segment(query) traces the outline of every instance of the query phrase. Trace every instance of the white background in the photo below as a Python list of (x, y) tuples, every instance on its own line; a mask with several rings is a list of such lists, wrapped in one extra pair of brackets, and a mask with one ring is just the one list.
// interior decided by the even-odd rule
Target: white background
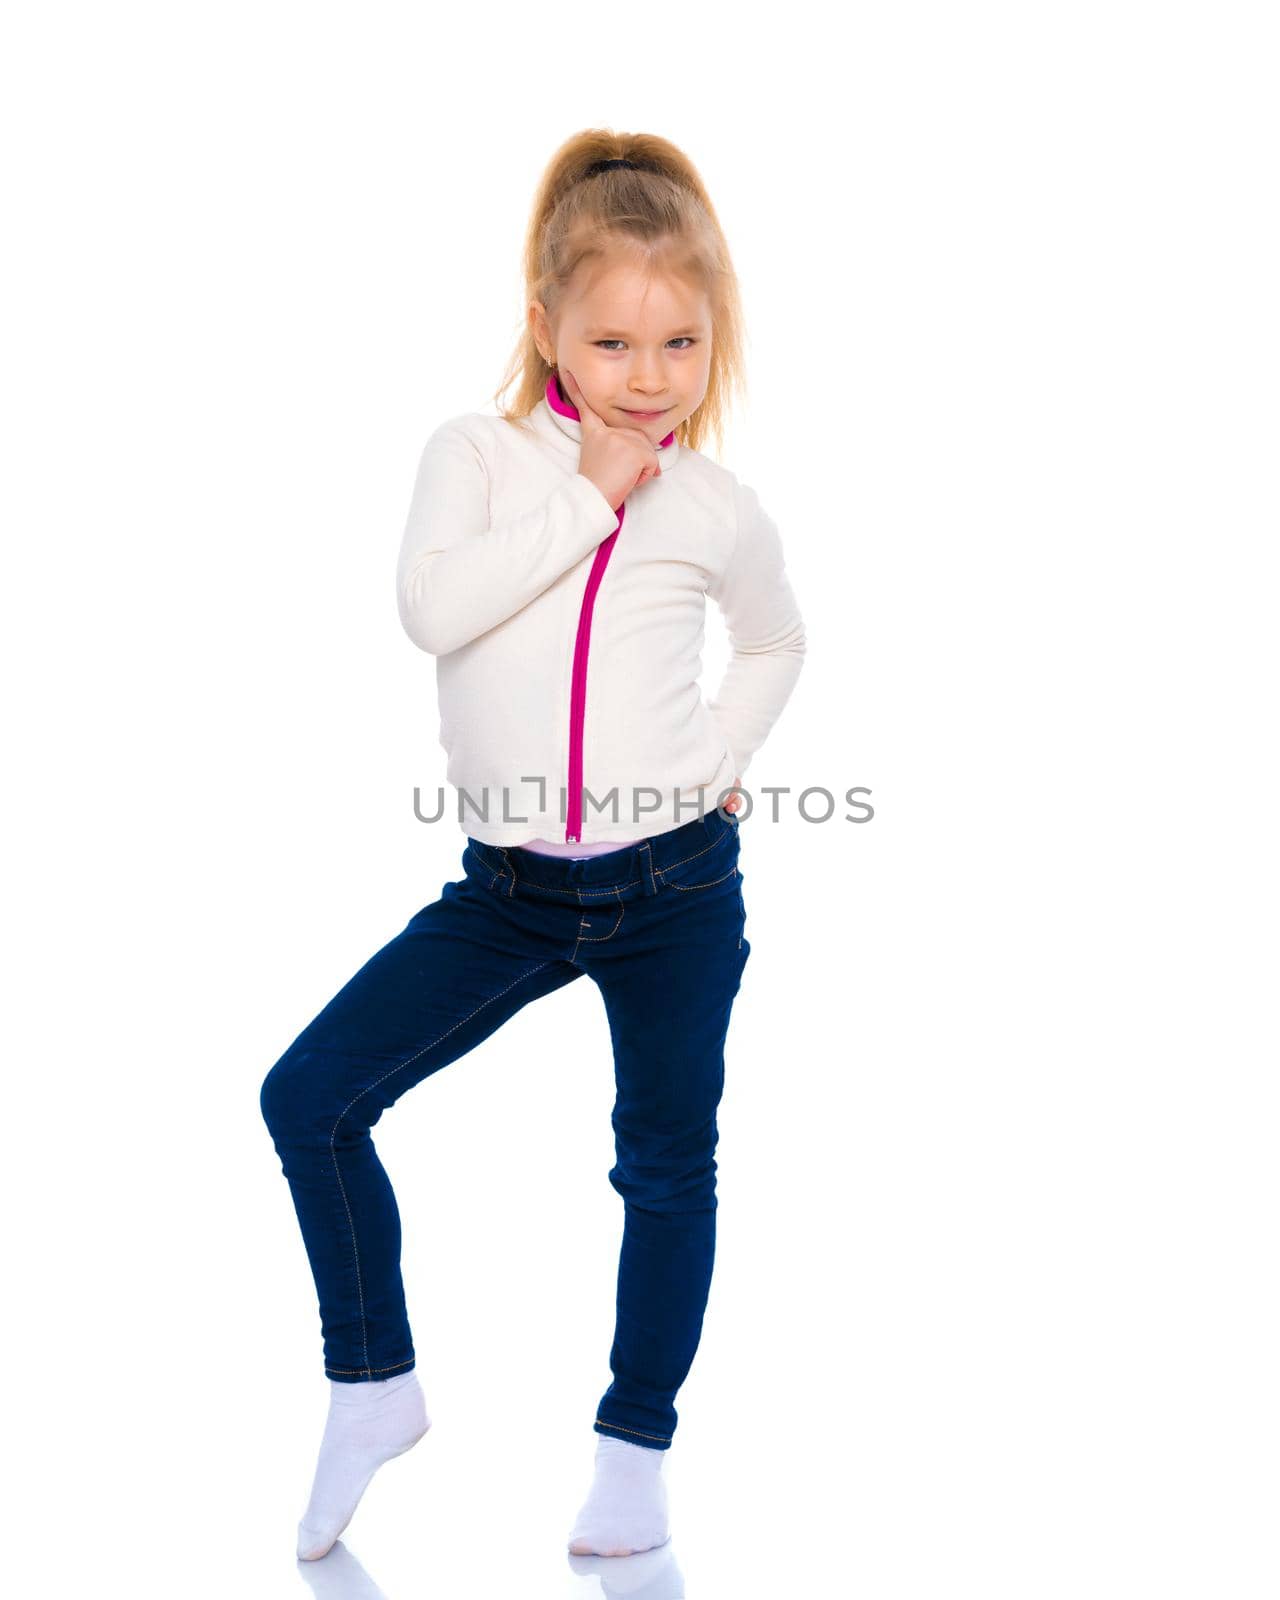
[[(1277, 1543), (1275, 612), (1277, 361), (1276, 56), (1261, 6), (1120, 4), (648, 9), (561, 5), (537, 13), (257, 4), (42, 6), (5, 24), (4, 634), (8, 703), (5, 1435), (18, 1489), (9, 1562), (22, 1593), (255, 1596), (584, 1595), (1004, 1597), (1274, 1596)], [(605, 1386), (621, 1203), (610, 1187), (612, 1067), (603, 1005), (589, 982), (549, 998), (403, 1100), (376, 1131), (405, 1218), (405, 1279), (433, 1432), (376, 1479), (326, 1573), (296, 1568), (292, 1551), (327, 1400), (313, 1285), (257, 1097), (265, 1071), (349, 975), (460, 871), (461, 830), (414, 821), (411, 788), (442, 783), (432, 664), (398, 627), (393, 570), (420, 446), (441, 418), (488, 406), (522, 319), (519, 244), (541, 167), (566, 135), (590, 125), (663, 133), (692, 155), (727, 231), (746, 297), (752, 394), (722, 455), (778, 520), (810, 644), (799, 688), (748, 776), (758, 803), (741, 836), (752, 953), (728, 1038), (716, 1282), (669, 1462), (673, 1541), (646, 1564), (570, 1563), (565, 1535), (590, 1481), (594, 1407)], [(870, 786), (872, 823), (802, 821), (795, 790)], [(711, 611), (706, 692), (725, 658)], [(757, 792), (791, 786), (774, 824)]]

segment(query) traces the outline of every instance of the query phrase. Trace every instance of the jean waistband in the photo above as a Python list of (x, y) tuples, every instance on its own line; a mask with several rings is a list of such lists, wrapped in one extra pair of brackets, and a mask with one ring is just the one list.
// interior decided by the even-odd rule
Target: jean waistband
[(738, 831), (738, 818), (714, 807), (696, 819), (638, 843), (581, 860), (549, 856), (518, 847), (491, 845), (468, 836), (463, 866), (490, 887), (509, 896), (523, 895), (555, 901), (583, 903), (624, 900), (654, 895), (660, 890), (662, 871), (678, 866), (715, 846), (725, 834)]

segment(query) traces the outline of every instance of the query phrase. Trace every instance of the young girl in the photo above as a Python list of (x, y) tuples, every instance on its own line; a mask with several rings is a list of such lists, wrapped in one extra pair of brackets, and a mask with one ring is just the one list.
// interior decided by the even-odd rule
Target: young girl
[[(379, 1464), (409, 1449), (429, 1428), (403, 1293), (397, 1204), (369, 1131), (401, 1094), (474, 1048), (527, 1004), (587, 974), (600, 989), (610, 1026), (616, 1078), (614, 1188), (625, 1200), (610, 1384), (595, 1413), (595, 1479), (568, 1538), (574, 1553), (624, 1556), (669, 1538), (662, 1464), (677, 1424), (675, 1401), (698, 1345), (714, 1260), (717, 1121), (728, 1018), (750, 951), (742, 899), (737, 785), (790, 695), (802, 666), (805, 636), (775, 527), (753, 491), (699, 450), (741, 374), (739, 299), (729, 250), (692, 163), (663, 138), (586, 130), (554, 155), (538, 192), (526, 246), (527, 327), (509, 375), (519, 381), (516, 405), (496, 416), (470, 412), (441, 423), (423, 449), (398, 565), (399, 616), (413, 641), (436, 657), (442, 740), (464, 832), (463, 874), (368, 961), (291, 1045), (262, 1082), (261, 1108), (292, 1195), (319, 1298), (330, 1403), (310, 1500), (299, 1527), (298, 1556), (318, 1559), (338, 1540)], [(716, 697), (705, 703), (698, 686), (707, 593), (722, 607), (733, 653)]]

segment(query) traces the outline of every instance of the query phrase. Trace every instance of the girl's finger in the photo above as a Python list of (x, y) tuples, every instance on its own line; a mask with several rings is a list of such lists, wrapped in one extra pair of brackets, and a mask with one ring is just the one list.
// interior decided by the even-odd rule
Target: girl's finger
[(568, 369), (562, 369), (569, 389), (570, 398), (579, 412), (582, 425), (588, 428), (604, 428), (606, 425), (603, 420), (588, 404), (573, 375)]

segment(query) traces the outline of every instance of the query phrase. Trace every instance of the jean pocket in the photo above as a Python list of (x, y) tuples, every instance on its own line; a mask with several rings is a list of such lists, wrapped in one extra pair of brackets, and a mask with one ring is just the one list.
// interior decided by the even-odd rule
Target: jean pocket
[(738, 874), (739, 838), (735, 828), (729, 826), (711, 843), (695, 849), (687, 856), (662, 868), (655, 866), (654, 871), (665, 886), (681, 892), (710, 889), (718, 885), (732, 882)]

